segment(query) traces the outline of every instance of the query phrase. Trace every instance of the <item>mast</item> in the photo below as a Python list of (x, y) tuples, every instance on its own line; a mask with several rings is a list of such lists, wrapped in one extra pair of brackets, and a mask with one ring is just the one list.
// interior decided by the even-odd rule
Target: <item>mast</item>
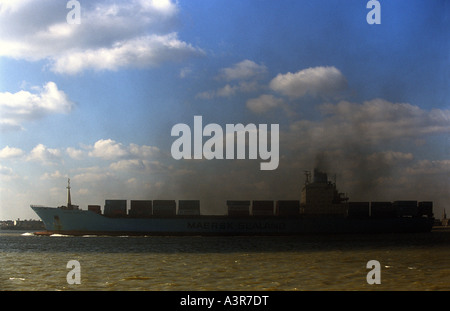
[(305, 177), (305, 185), (308, 185), (310, 182), (311, 176), (311, 172), (307, 170), (304, 171)]
[(68, 198), (67, 207), (68, 209), (72, 209), (71, 197), (70, 192), (71, 187), (70, 186), (70, 178), (68, 178), (68, 186), (66, 187), (68, 190)]

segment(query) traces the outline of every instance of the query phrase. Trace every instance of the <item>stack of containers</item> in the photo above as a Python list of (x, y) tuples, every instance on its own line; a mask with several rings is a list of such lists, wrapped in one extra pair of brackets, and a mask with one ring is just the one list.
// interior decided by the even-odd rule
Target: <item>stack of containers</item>
[(249, 216), (250, 214), (250, 201), (244, 201), (228, 200), (227, 203), (228, 211), (228, 215), (231, 216)]
[(298, 216), (300, 212), (300, 201), (294, 200), (278, 200), (276, 203), (276, 215), (281, 216)]
[(392, 203), (393, 202), (371, 202), (370, 216), (374, 218), (393, 218), (397, 217), (397, 213), (395, 209), (393, 208)]
[(414, 217), (418, 215), (418, 206), (417, 201), (394, 201), (393, 204), (393, 208), (397, 211), (397, 215), (401, 217)]
[(175, 216), (176, 214), (176, 201), (174, 200), (154, 200), (153, 203), (153, 215), (156, 216)]
[(370, 202), (349, 202), (348, 205), (348, 217), (353, 218), (368, 218), (370, 214)]
[(178, 215), (182, 215), (193, 216), (200, 215), (200, 201), (198, 200), (179, 200), (178, 209)]
[(119, 217), (126, 216), (127, 208), (127, 200), (105, 200), (105, 207), (104, 212), (105, 216), (114, 217)]
[(101, 214), (101, 206), (99, 205), (88, 205), (88, 211), (91, 211), (97, 214)]
[(418, 204), (419, 214), (420, 216), (425, 215), (429, 217), (432, 217), (433, 215), (433, 202), (429, 201), (425, 201), (423, 202), (419, 202)]
[(148, 217), (152, 215), (152, 201), (150, 200), (131, 200), (130, 205), (130, 210), (129, 215), (132, 217)]
[(274, 205), (274, 201), (253, 201), (252, 204), (252, 215), (255, 216), (273, 216), (274, 214), (274, 209), (273, 211)]

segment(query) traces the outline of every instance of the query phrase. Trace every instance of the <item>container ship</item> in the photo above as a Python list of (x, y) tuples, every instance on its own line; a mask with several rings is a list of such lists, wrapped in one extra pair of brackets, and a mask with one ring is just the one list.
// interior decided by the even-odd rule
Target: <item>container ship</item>
[(430, 232), (434, 223), (433, 210), (433, 202), (429, 201), (357, 202), (351, 202), (343, 193), (339, 193), (334, 182), (328, 180), (327, 174), (315, 169), (312, 178), (310, 172), (306, 172), (306, 180), (301, 192), (300, 200), (280, 200), (276, 201), (264, 200), (227, 200), (228, 215), (201, 215), (200, 200), (173, 200), (131, 200), (128, 208), (128, 200), (105, 200), (103, 211), (100, 205), (88, 205), (88, 209), (84, 210), (71, 203), (70, 186), (70, 178), (67, 187), (67, 206), (50, 207), (31, 205), (31, 207), (43, 221), (46, 231), (36, 232), (37, 235), (63, 234), (70, 235), (294, 235), (328, 233), (326, 234), (343, 233), (357, 234), (364, 233), (423, 232)]

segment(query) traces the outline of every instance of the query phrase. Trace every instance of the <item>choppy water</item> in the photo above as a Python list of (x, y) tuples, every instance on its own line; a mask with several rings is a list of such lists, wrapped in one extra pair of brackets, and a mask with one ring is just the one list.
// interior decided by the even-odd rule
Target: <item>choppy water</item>
[[(35, 236), (25, 232), (0, 231), (0, 290), (7, 290), (211, 290), (409, 290), (450, 290), (450, 230), (421, 234), (393, 234), (356, 236), (342, 235), (331, 235), (288, 237), (109, 237)], [(368, 260), (378, 260), (381, 265), (381, 285), (367, 285), (366, 276), (369, 271), (366, 267)], [(81, 284), (68, 285), (66, 277), (72, 269), (66, 267), (69, 260), (77, 260), (80, 264)]]

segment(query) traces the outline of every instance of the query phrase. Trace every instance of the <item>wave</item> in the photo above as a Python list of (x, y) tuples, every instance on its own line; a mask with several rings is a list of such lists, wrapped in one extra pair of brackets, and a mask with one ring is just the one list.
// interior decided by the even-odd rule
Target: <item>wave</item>
[(26, 233), (22, 233), (21, 236), (34, 236), (34, 233), (30, 232), (24, 232)]

